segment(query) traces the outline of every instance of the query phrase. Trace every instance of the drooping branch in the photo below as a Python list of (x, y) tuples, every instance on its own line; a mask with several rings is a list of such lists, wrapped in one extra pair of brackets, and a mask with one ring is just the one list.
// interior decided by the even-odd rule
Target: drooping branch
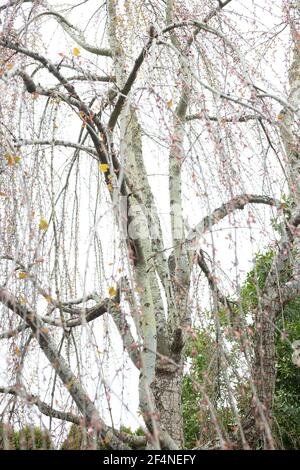
[(100, 417), (98, 411), (79, 381), (72, 372), (68, 365), (59, 352), (43, 325), (42, 321), (36, 313), (25, 305), (21, 305), (11, 293), (6, 288), (0, 288), (0, 301), (5, 305), (13, 312), (23, 319), (31, 329), (42, 350), (55, 370), (72, 397), (76, 404), (88, 423), (103, 437), (107, 439), (111, 448), (120, 449), (126, 449), (127, 447), (117, 437), (113, 435)]
[[(26, 72), (18, 70), (12, 75), (18, 75), (22, 78), (27, 91), (30, 93), (34, 93), (49, 97), (58, 97), (67, 103), (72, 107), (74, 106), (78, 111), (80, 118), (84, 121), (85, 125), (95, 147), (96, 153), (99, 159), (102, 164), (108, 164), (108, 157), (109, 151), (107, 147), (106, 135), (106, 131), (101, 122), (98, 115), (91, 110), (80, 98), (76, 92), (74, 86), (69, 83), (67, 79), (62, 76), (57, 67), (45, 58), (36, 53), (23, 48), (11, 43), (6, 40), (2, 41), (0, 39), (0, 44), (4, 46), (25, 54), (37, 60), (49, 70), (59, 81), (69, 93), (68, 95), (62, 93), (56, 89), (50, 90), (45, 89), (39, 85), (36, 85), (31, 77)], [(114, 170), (118, 173), (120, 169), (118, 160), (113, 152), (112, 157)], [(111, 183), (110, 176), (110, 171), (108, 170), (105, 174), (105, 179), (107, 184)]]
[[(281, 104), (285, 107), (281, 112), (280, 128), (282, 141), (285, 148), (288, 162), (288, 181), (290, 196), (292, 203), (291, 217), (287, 225), (286, 230), (279, 243), (279, 247), (275, 255), (263, 289), (261, 293), (260, 305), (255, 312), (256, 328), (255, 347), (255, 357), (253, 369), (253, 374), (257, 389), (258, 400), (263, 404), (268, 421), (272, 424), (272, 412), (276, 373), (275, 322), (278, 315), (282, 310), (285, 303), (295, 298), (299, 293), (300, 256), (299, 251), (300, 242), (298, 226), (299, 222), (300, 192), (299, 167), (299, 118), (298, 114), (299, 106), (299, 95), (300, 59), (299, 49), (300, 43), (299, 36), (299, 19), (300, 3), (289, 1), (288, 10), (293, 42), (293, 55), (289, 69), (289, 78), (290, 90), (287, 102)], [(282, 276), (285, 272), (288, 265), (290, 273), (288, 282), (282, 287), (281, 282)], [(261, 432), (261, 423), (256, 418), (256, 423), (259, 437), (266, 438)], [(295, 21), (291, 18), (295, 13)], [(267, 442), (267, 448), (271, 442)]]
[[(58, 81), (65, 88), (69, 95), (68, 98), (82, 113), (89, 118), (89, 125), (87, 129), (94, 124), (99, 132), (100, 132), (105, 136), (106, 134), (105, 129), (100, 120), (97, 114), (93, 113), (85, 103), (80, 98), (76, 91), (74, 86), (68, 82), (68, 81), (61, 73), (58, 67), (55, 65), (45, 57), (38, 53), (25, 48), (4, 38), (5, 39), (0, 39), (0, 46), (13, 50), (35, 60), (46, 68)], [(30, 93), (39, 92), (38, 87), (27, 73), (22, 70), (19, 70), (15, 73), (21, 76), (28, 92)], [(96, 131), (90, 135), (97, 150), (100, 148), (103, 154), (103, 145), (102, 141), (95, 139)], [(107, 164), (107, 161), (103, 162)]]
[(206, 277), (209, 285), (213, 293), (216, 294), (218, 302), (228, 309), (229, 312), (232, 316), (232, 308), (234, 303), (227, 298), (221, 291), (213, 274), (209, 268), (209, 267), (205, 259), (204, 253), (202, 249), (200, 249), (199, 252), (196, 257), (197, 263), (200, 268)]
[[(0, 393), (12, 395), (18, 397), (26, 402), (26, 404), (36, 406), (43, 415), (57, 419), (75, 424), (81, 426), (83, 421), (81, 417), (69, 412), (60, 411), (53, 408), (43, 401), (37, 396), (27, 393), (24, 389), (17, 385), (17, 386), (4, 387), (0, 387)], [(145, 448), (148, 439), (144, 436), (136, 436), (125, 433), (127, 432), (116, 430), (112, 430), (109, 426), (108, 429), (116, 435), (119, 440), (127, 444), (134, 449), (140, 449)]]
[(202, 221), (193, 228), (188, 235), (187, 241), (191, 240), (202, 235), (210, 229), (214, 225), (219, 222), (227, 216), (237, 210), (243, 210), (247, 204), (262, 204), (271, 206), (280, 209), (284, 207), (281, 202), (271, 197), (263, 195), (245, 194), (233, 198), (228, 202), (223, 204), (218, 208), (214, 210), (211, 214), (203, 218)]
[(50, 145), (68, 147), (77, 149), (91, 154), (97, 157), (97, 153), (94, 148), (85, 146), (80, 144), (68, 141), (62, 140), (31, 140), (23, 139), (21, 140), (16, 142), (16, 145), (22, 147), (20, 146), (25, 146)]
[[(15, 6), (19, 4), (20, 4), (19, 0), (12, 0), (10, 1), (5, 5), (0, 6), (0, 11), (2, 11), (6, 9), (7, 8)], [(22, 3), (27, 3), (32, 2), (32, 0), (23, 0)]]
[(16, 336), (20, 333), (24, 331), (30, 327), (22, 322), (19, 326), (13, 329), (10, 329), (0, 334), (0, 339), (8, 339), (12, 338)]
[(60, 14), (52, 10), (50, 11), (44, 12), (36, 16), (34, 19), (35, 20), (43, 16), (53, 16), (55, 19), (61, 26), (68, 35), (79, 45), (85, 50), (93, 54), (102, 56), (111, 57), (112, 55), (111, 51), (107, 48), (101, 48), (93, 46), (90, 44), (88, 44), (84, 36), (83, 32), (73, 25), (65, 18)]
[(83, 419), (79, 417), (70, 412), (65, 412), (57, 410), (53, 408), (44, 402), (38, 397), (34, 395), (29, 394), (22, 388), (21, 390), (19, 386), (14, 387), (0, 387), (0, 393), (13, 395), (19, 397), (24, 400), (25, 400), (28, 405), (35, 405), (39, 410), (43, 414), (50, 417), (73, 423), (77, 425), (80, 425)]

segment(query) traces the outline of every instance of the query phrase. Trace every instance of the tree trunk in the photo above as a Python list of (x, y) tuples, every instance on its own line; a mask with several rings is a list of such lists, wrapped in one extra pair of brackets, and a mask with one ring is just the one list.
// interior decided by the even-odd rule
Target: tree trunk
[(177, 366), (171, 364), (159, 365), (156, 369), (156, 375), (155, 380), (151, 386), (155, 400), (156, 409), (159, 415), (159, 421), (162, 429), (168, 432), (168, 433), (180, 448), (183, 448), (184, 442), (183, 430), (182, 409), (181, 402), (183, 373), (183, 364), (182, 362)]

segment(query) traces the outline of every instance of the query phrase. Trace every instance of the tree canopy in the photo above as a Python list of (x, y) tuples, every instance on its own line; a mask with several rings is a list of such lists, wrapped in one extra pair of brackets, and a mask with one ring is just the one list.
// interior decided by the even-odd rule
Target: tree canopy
[(299, 400), (300, 326), (298, 312), (300, 289), (300, 163), (299, 154), (300, 58), (300, 0), (125, 0), (85, 1), (3, 0), (0, 6), (0, 332), (0, 402), (2, 443), (20, 448), (22, 429), (27, 447), (67, 449), (186, 449), (260, 449), (299, 448)]

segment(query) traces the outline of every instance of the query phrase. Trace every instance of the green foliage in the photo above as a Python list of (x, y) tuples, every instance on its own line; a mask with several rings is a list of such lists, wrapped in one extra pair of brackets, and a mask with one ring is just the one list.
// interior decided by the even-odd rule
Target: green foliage
[(247, 274), (246, 279), (243, 286), (241, 290), (241, 302), (242, 308), (244, 312), (248, 312), (252, 310), (257, 307), (259, 295), (265, 284), (266, 278), (270, 270), (274, 256), (274, 252), (270, 250), (264, 253), (257, 253), (255, 257), (254, 264), (254, 268)]
[(195, 446), (201, 439), (203, 430), (207, 439), (211, 425), (211, 417), (207, 408), (202, 403), (203, 397), (196, 384), (205, 384), (205, 388), (208, 394), (213, 394), (214, 384), (209, 385), (208, 375), (210, 368), (214, 347), (214, 342), (206, 331), (198, 331), (195, 338), (189, 341), (186, 348), (186, 358), (190, 368), (183, 378), (182, 397), (183, 418), (185, 447), (189, 449)]
[[(297, 297), (285, 306), (281, 316), (276, 321), (276, 383), (273, 410), (274, 418), (274, 430), (281, 447), (285, 448), (300, 449), (300, 369), (292, 363), (291, 357), (292, 353), (291, 343), (300, 338), (300, 319), (299, 315), (300, 307), (300, 297)], [(259, 291), (264, 287), (265, 281), (274, 257), (274, 252), (271, 249), (267, 252), (258, 254), (255, 261), (255, 267), (248, 274), (241, 292), (241, 300), (245, 311), (248, 312), (257, 306), (259, 294)], [(280, 280), (283, 284), (291, 277), (291, 268), (288, 263), (285, 270), (280, 276)]]
[(0, 422), (0, 450), (15, 450), (14, 430), (13, 430), (12, 426), (6, 423)]
[(66, 439), (61, 446), (61, 450), (87, 450), (95, 447), (90, 436), (88, 436), (87, 429), (83, 427), (76, 425), (77, 424), (72, 424), (68, 435)]
[(123, 432), (130, 435), (135, 436), (144, 436), (145, 434), (144, 430), (140, 427), (138, 428), (134, 431), (130, 430), (132, 429), (123, 425), (120, 428), (120, 432)]
[[(300, 298), (299, 296), (285, 306), (281, 316), (276, 321), (276, 385), (273, 408), (274, 422), (274, 432), (280, 447), (287, 449), (300, 449), (300, 368), (293, 364), (291, 358), (292, 353), (291, 342), (300, 339)], [(203, 384), (210, 397), (214, 397), (214, 390), (207, 388), (207, 376), (212, 362), (213, 341), (207, 332), (198, 332), (196, 340), (190, 342), (187, 348), (186, 357), (190, 367), (184, 378), (182, 395), (185, 442), (188, 449), (196, 445), (198, 441), (203, 442), (213, 440), (213, 428), (210, 415), (203, 405), (202, 397), (194, 383)], [(274, 258), (274, 251), (270, 249), (264, 253), (258, 253), (255, 258), (254, 268), (247, 275), (241, 290), (240, 304), (242, 308), (236, 313), (245, 315), (253, 312), (256, 307)], [(235, 391), (241, 415), (250, 408), (251, 393), (247, 383), (236, 384)], [(219, 419), (229, 433), (235, 424), (231, 411), (227, 408), (216, 400), (213, 404), (217, 410)], [(279, 282), (286, 283), (291, 277), (291, 267), (288, 262), (285, 269), (280, 275)], [(219, 316), (221, 327), (226, 326), (226, 314), (220, 309)], [(239, 358), (232, 356), (232, 366)], [(232, 352), (236, 347), (232, 342)]]
[(50, 434), (46, 430), (42, 430), (37, 427), (26, 426), (19, 431), (14, 431), (14, 438), (15, 446), (16, 450), (48, 450), (53, 449), (53, 445)]
[(274, 404), (274, 414), (277, 425), (277, 435), (283, 447), (287, 449), (292, 448), (300, 449), (300, 369), (296, 365), (292, 363), (291, 356), (292, 352), (291, 343), (296, 340), (300, 339), (300, 320), (299, 316), (300, 306), (300, 296), (288, 303), (285, 307), (282, 318), (278, 318), (277, 325), (281, 331), (281, 335), (278, 331), (276, 338), (277, 371), (276, 378), (276, 390)]
[(48, 432), (37, 427), (26, 426), (17, 431), (16, 432), (10, 424), (0, 423), (0, 450), (44, 450), (53, 449), (53, 445), (50, 434)]
[[(99, 440), (95, 441), (94, 437), (89, 435), (87, 429), (84, 427), (72, 424), (68, 435), (61, 447), (61, 450), (105, 450), (109, 449), (108, 445), (104, 441), (100, 442)], [(131, 435), (140, 436), (144, 436), (144, 431), (140, 427), (136, 431), (132, 431), (129, 427), (121, 426), (120, 431)]]
[[(293, 207), (293, 202), (290, 196), (284, 194), (281, 198), (281, 207), (284, 211), (285, 214), (284, 217), (287, 222), (290, 219), (292, 207)], [(284, 225), (282, 219), (282, 215), (277, 214), (275, 217), (271, 218), (271, 224), (273, 228), (278, 234), (283, 235), (284, 231)]]

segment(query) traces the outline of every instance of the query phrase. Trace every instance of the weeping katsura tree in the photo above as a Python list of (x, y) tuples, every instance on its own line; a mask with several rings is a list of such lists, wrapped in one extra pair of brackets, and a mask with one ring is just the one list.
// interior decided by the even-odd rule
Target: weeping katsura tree
[[(207, 410), (215, 431), (214, 447), (275, 448), (272, 414), (276, 364), (274, 340), (276, 317), (282, 314), (285, 303), (299, 295), (299, 236), (300, 210), (299, 153), (300, 1), (188, 0), (116, 0), (75, 2), (1, 1), (0, 64), (1, 68), (0, 139), (1, 333), (3, 360), (0, 388), (2, 416), (24, 421), (35, 408), (35, 417), (45, 415), (53, 437), (59, 437), (59, 423), (70, 422), (86, 430), (89, 447), (173, 449), (183, 448), (182, 393), (186, 344), (196, 339), (194, 325), (208, 331), (214, 345), (208, 371), (190, 387), (202, 396), (198, 408)], [(275, 253), (262, 286), (257, 282), (257, 304), (248, 312), (240, 300), (241, 277), (257, 248), (271, 244)], [(136, 401), (145, 435), (134, 435), (115, 424), (122, 409), (133, 409)], [(220, 422), (217, 410), (230, 408), (237, 429), (233, 437)], [(248, 402), (239, 408), (240, 378), (248, 385)], [(135, 374), (133, 379), (114, 389), (111, 376), (125, 377), (126, 373)], [(234, 369), (227, 358), (232, 344), (239, 359)], [(226, 392), (218, 395), (218, 381)]]

